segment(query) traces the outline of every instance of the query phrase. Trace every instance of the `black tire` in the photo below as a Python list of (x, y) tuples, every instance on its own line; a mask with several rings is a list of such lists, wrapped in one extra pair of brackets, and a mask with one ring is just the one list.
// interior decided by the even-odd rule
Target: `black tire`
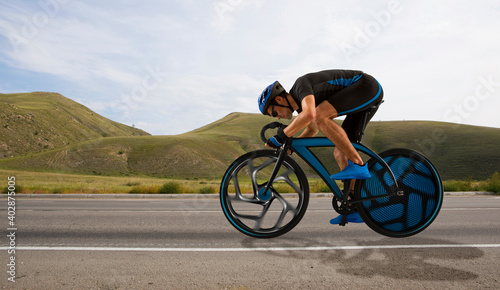
[[(358, 203), (357, 208), (362, 218), (369, 227), (380, 234), (391, 237), (407, 237), (419, 233), (431, 224), (439, 213), (443, 200), (443, 186), (438, 171), (426, 157), (415, 151), (407, 149), (392, 149), (379, 154), (390, 167), (398, 183), (399, 189), (403, 194)], [(356, 182), (355, 198), (370, 198), (389, 193), (393, 181), (388, 172), (378, 161), (371, 159), (368, 163), (368, 167), (372, 176), (370, 179)]]
[(222, 180), (220, 190), (220, 200), (223, 213), (232, 225), (241, 232), (247, 235), (258, 238), (270, 238), (282, 235), (294, 228), (302, 218), (306, 211), (309, 199), (309, 187), (307, 179), (302, 169), (291, 157), (286, 156), (280, 169), (270, 188), (271, 194), (266, 194), (265, 190), (272, 172), (278, 159), (275, 152), (271, 150), (258, 150), (246, 154), (240, 157), (230, 165)]

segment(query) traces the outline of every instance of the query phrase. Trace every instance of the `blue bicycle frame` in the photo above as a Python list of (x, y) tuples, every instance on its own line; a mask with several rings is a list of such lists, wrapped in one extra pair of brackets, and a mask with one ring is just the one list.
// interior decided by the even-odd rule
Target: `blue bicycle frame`
[[(334, 194), (339, 200), (343, 200), (343, 195), (340, 189), (334, 180), (331, 179), (329, 174), (320, 160), (313, 153), (309, 148), (320, 147), (335, 147), (335, 144), (325, 137), (312, 137), (308, 138), (293, 138), (290, 146), (300, 157), (310, 165), (323, 180)], [(394, 183), (395, 192), (398, 187), (396, 179), (392, 171), (385, 161), (380, 156), (370, 149), (359, 143), (351, 143), (357, 151), (361, 152), (378, 161), (386, 169)], [(286, 154), (284, 149), (280, 154)]]
[[(343, 180), (343, 191), (330, 176), (332, 169), (321, 162), (317, 148), (325, 148), (333, 151), (334, 143), (325, 137), (290, 138), (281, 146), (275, 150), (259, 150), (243, 155), (233, 162), (224, 175), (221, 185), (221, 205), (227, 218), (239, 231), (252, 237), (269, 238), (281, 235), (289, 231), (298, 224), (306, 211), (309, 195), (307, 176), (299, 164), (287, 154), (294, 152), (316, 172), (333, 194), (332, 207), (342, 218), (338, 225), (344, 226), (347, 222), (347, 216), (357, 210), (365, 223), (376, 232), (391, 237), (407, 237), (422, 231), (435, 219), (442, 205), (442, 181), (436, 169), (425, 156), (415, 151), (402, 148), (390, 149), (378, 154), (360, 143), (363, 130), (361, 130), (356, 142), (351, 143), (355, 150), (369, 158), (367, 162), (372, 179), (355, 181), (354, 192), (351, 192), (353, 180)], [(269, 145), (265, 132), (269, 129), (283, 130), (285, 126), (277, 121), (263, 127), (260, 134), (262, 141)], [(286, 196), (279, 192), (281, 184), (276, 184), (284, 181), (292, 190), (293, 202), (288, 202)], [(240, 181), (253, 187), (253, 197), (243, 197), (240, 185)], [(275, 200), (279, 200), (272, 215), (266, 215)], [(268, 178), (268, 167), (274, 164), (274, 168)], [(248, 184), (247, 178), (252, 181)]]

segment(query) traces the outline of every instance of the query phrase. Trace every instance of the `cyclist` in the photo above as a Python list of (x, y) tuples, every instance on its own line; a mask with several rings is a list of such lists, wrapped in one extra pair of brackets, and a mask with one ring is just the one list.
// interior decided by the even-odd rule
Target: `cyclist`
[[(369, 171), (357, 151), (352, 146), (351, 142), (359, 142), (361, 138), (360, 133), (363, 122), (362, 118), (364, 111), (383, 99), (383, 90), (377, 80), (368, 74), (358, 70), (324, 70), (299, 77), (288, 93), (277, 80), (266, 88), (258, 98), (259, 108), (262, 114), (278, 118), (291, 119), (295, 110), (298, 114), (287, 128), (278, 130), (277, 135), (273, 136), (266, 142), (266, 146), (277, 148), (283, 144), (292, 136), (305, 128), (299, 137), (313, 137), (320, 131), (335, 144), (334, 157), (341, 168), (340, 172), (331, 176), (333, 180), (366, 179), (370, 177)], [(363, 223), (358, 213), (354, 212), (346, 217), (347, 222)], [(340, 127), (333, 119), (343, 115), (347, 116)], [(340, 224), (342, 216), (338, 216), (330, 221), (333, 224)], [(372, 118), (376, 110), (371, 110), (367, 118), (367, 122)]]

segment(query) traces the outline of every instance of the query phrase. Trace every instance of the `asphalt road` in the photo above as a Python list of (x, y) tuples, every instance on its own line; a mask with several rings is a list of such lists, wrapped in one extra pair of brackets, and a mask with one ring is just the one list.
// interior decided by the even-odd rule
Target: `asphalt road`
[[(398, 239), (381, 236), (362, 224), (349, 224), (345, 227), (329, 225), (329, 220), (334, 216), (327, 198), (313, 198), (304, 218), (298, 226), (284, 236), (264, 240), (247, 237), (235, 230), (223, 216), (217, 199), (18, 199), (16, 203), (14, 239), (15, 255), (9, 254), (10, 235), (6, 202), (1, 202), (0, 214), (4, 230), (0, 251), (0, 285), (5, 288), (52, 289), (68, 288), (73, 289), (227, 289), (254, 289), (381, 288), (463, 288), (500, 288), (500, 197), (492, 196), (458, 197), (446, 196), (443, 207), (436, 221), (425, 231), (413, 237)], [(15, 282), (9, 281), (9, 265), (11, 257), (15, 258)]]

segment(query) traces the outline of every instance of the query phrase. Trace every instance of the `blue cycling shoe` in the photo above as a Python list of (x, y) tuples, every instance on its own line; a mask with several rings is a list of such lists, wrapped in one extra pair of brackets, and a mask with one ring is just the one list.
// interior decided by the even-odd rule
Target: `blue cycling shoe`
[(368, 165), (366, 164), (362, 166), (354, 163), (350, 160), (348, 160), (348, 166), (338, 173), (330, 176), (331, 179), (336, 180), (360, 179), (367, 179), (371, 177), (371, 176), (368, 169)]
[[(364, 223), (358, 212), (353, 212), (355, 213), (348, 214), (346, 217), (346, 223), (350, 223), (348, 222), (355, 223)], [(331, 224), (340, 224), (342, 221), (342, 215), (340, 215), (330, 221)]]

